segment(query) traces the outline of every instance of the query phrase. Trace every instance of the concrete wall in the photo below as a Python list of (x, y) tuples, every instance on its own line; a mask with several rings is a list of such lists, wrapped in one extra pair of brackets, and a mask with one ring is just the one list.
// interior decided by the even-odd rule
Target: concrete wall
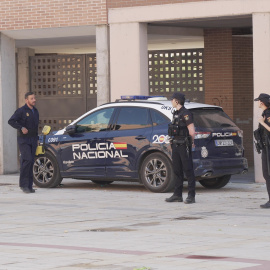
[(16, 83), (15, 60), (15, 41), (4, 35), (0, 33), (0, 174), (17, 172), (17, 135), (16, 131), (7, 124), (8, 120), (16, 109)]
[(110, 54), (111, 76), (111, 100), (119, 99), (121, 95), (135, 94), (140, 95), (148, 95), (148, 61), (147, 38), (147, 24), (131, 23), (129, 24), (114, 24), (110, 26)]

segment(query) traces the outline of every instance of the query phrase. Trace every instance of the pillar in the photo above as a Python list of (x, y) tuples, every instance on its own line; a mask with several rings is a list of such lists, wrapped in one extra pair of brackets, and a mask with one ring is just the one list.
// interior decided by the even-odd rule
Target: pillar
[(136, 95), (148, 95), (148, 59), (147, 36), (147, 24), (143, 23), (117, 23), (110, 25), (110, 62), (111, 84), (111, 101), (119, 99), (121, 95), (135, 94)]
[(98, 25), (100, 26), (96, 26), (96, 50), (97, 72), (97, 106), (106, 103), (110, 101), (110, 94), (109, 71), (109, 35), (108, 26), (106, 25)]
[(14, 173), (18, 171), (17, 156), (17, 135), (16, 131), (7, 124), (9, 119), (16, 109), (16, 78), (15, 55), (15, 41), (12, 39), (0, 33), (0, 174)]
[[(270, 13), (254, 13), (253, 16), (253, 52), (254, 74), (254, 94), (253, 98), (257, 98), (260, 93), (269, 93), (270, 83), (270, 78), (269, 74), (270, 66)], [(265, 181), (262, 174), (261, 156), (254, 150), (254, 160), (255, 178), (255, 182), (263, 182)], [(255, 101), (253, 112), (253, 130), (258, 129), (258, 120), (261, 116), (262, 111), (258, 107), (257, 103)]]
[(25, 48), (19, 48), (17, 51), (18, 72), (18, 82), (17, 86), (18, 90), (18, 107), (24, 106), (25, 102), (25, 93), (29, 91), (30, 91), (30, 77), (29, 73), (30, 65), (29, 57), (35, 55), (35, 53), (33, 49)]

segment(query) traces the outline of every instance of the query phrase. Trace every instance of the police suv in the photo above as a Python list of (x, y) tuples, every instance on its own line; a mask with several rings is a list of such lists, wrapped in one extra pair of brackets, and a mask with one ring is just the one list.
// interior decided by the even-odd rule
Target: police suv
[[(173, 108), (170, 101), (163, 97), (133, 96), (125, 96), (120, 100), (99, 106), (83, 115), (62, 130), (39, 136), (39, 142), (45, 152), (36, 157), (33, 169), (35, 184), (40, 187), (55, 187), (59, 185), (63, 178), (69, 178), (90, 180), (94, 183), (109, 184), (115, 181), (138, 181), (151, 191), (156, 192), (168, 192), (174, 187), (174, 181), (171, 157), (170, 137), (168, 135), (168, 125), (171, 121)], [(244, 157), (243, 140), (243, 133), (220, 107), (192, 102), (186, 102), (185, 107), (190, 110), (193, 114), (196, 133), (195, 144), (192, 154), (196, 179), (206, 188), (222, 188), (229, 182), (231, 175), (246, 172), (248, 168), (247, 161)]]

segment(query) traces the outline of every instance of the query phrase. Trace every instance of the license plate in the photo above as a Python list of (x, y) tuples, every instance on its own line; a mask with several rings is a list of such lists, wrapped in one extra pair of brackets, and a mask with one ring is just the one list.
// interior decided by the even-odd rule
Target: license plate
[(229, 139), (227, 140), (215, 140), (215, 145), (218, 146), (233, 146), (234, 144), (233, 145), (233, 140)]

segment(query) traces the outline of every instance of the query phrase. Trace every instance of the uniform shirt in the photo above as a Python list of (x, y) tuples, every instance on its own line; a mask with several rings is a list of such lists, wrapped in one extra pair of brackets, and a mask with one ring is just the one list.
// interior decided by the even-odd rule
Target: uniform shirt
[[(39, 115), (38, 111), (34, 106), (32, 111), (25, 103), (25, 105), (17, 109), (10, 119), (9, 118), (8, 124), (12, 126), (14, 128), (18, 130), (18, 136), (23, 137), (35, 137), (38, 135)], [(29, 133), (28, 135), (23, 135), (22, 131), (21, 130), (23, 127), (27, 129)]]
[[(193, 123), (193, 116), (191, 112), (183, 106), (179, 109), (181, 110), (176, 110), (173, 114), (173, 124), (178, 125), (180, 128), (180, 136), (184, 136), (185, 137), (189, 135), (189, 132), (187, 126)], [(175, 137), (177, 137), (176, 135)]]

